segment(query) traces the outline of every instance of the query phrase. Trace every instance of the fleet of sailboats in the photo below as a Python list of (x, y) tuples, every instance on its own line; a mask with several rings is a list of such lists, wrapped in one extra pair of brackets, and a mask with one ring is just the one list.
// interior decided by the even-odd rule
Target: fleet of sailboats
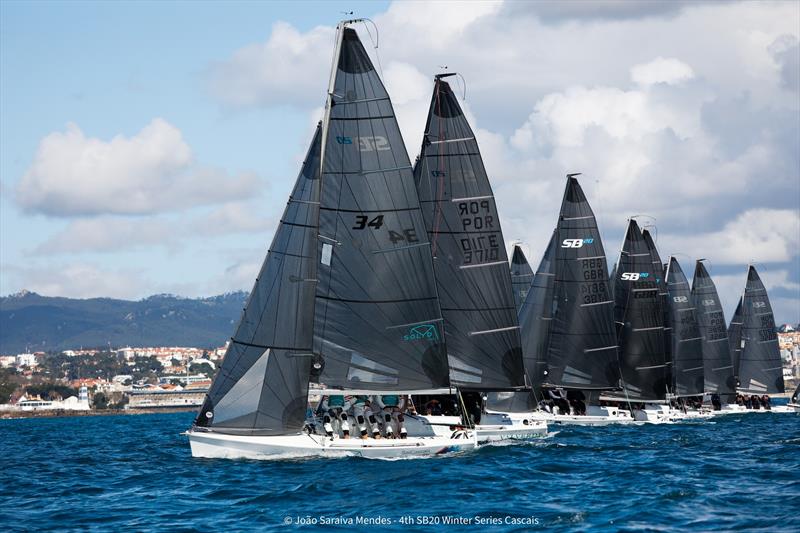
[[(472, 129), (444, 72), (436, 76), (419, 156), (412, 168), (387, 90), (353, 27), (360, 19), (339, 23), (325, 108), (271, 244), (216, 377), (188, 435), (194, 457), (362, 456), (376, 458), (416, 457), (470, 450), (483, 444), (536, 439), (546, 435), (549, 423), (590, 425), (660, 423), (748, 410), (739, 399), (783, 392), (783, 379), (772, 308), (755, 266), (748, 266), (747, 282), (729, 329), (714, 284), (702, 260), (697, 261), (692, 288), (674, 255), (663, 265), (650, 231), (630, 218), (619, 258), (610, 276), (597, 221), (575, 173), (568, 175), (557, 223), (535, 274), (518, 244), (513, 247), (510, 264), (492, 187)], [(800, 410), (796, 391), (787, 410)], [(755, 400), (764, 411), (769, 401)]]

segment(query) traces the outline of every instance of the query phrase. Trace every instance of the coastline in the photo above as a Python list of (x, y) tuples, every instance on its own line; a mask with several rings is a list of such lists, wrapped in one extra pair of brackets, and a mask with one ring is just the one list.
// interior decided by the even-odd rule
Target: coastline
[(192, 407), (173, 407), (146, 409), (113, 409), (81, 411), (56, 410), (26, 411), (19, 411), (15, 412), (5, 411), (0, 412), (0, 420), (24, 419), (29, 418), (60, 418), (77, 417), (100, 416), (131, 415), (166, 413), (193, 412), (199, 408), (193, 405)]

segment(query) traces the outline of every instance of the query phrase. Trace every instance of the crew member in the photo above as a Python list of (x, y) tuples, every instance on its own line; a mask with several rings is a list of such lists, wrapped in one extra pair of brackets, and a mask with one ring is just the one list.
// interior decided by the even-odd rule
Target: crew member
[(393, 419), (397, 421), (399, 431), (399, 435), (401, 439), (407, 438), (407, 432), (404, 423), (404, 419), (403, 412), (405, 408), (405, 398), (397, 395), (383, 395), (376, 398), (376, 402), (378, 406), (383, 412), (384, 430), (387, 438), (394, 438)]
[(380, 431), (377, 420), (372, 410), (368, 395), (358, 395), (353, 398), (352, 405), (352, 414), (359, 428), (361, 438), (364, 439), (368, 438), (367, 422), (368, 420), (372, 430), (372, 438), (380, 438)]
[(321, 406), (325, 414), (323, 418), (323, 427), (328, 437), (333, 437), (333, 429), (332, 422), (334, 419), (339, 420), (339, 424), (343, 438), (350, 438), (347, 410), (350, 406), (350, 402), (342, 395), (332, 395), (324, 397)]

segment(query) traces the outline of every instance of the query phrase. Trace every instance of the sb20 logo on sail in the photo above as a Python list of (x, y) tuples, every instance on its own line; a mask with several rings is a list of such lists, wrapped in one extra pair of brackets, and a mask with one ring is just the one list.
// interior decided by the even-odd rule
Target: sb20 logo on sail
[(387, 151), (391, 149), (387, 139), (382, 136), (363, 136), (357, 137), (337, 136), (336, 139), (337, 143), (343, 145), (350, 145), (354, 144), (354, 138), (358, 146), (360, 152), (379, 151)]
[(637, 281), (640, 279), (648, 278), (650, 274), (646, 272), (638, 273), (625, 272), (621, 274), (621, 280), (626, 281)]
[(561, 248), (581, 248), (585, 244), (593, 244), (593, 238), (585, 238), (583, 239), (566, 239), (562, 241)]

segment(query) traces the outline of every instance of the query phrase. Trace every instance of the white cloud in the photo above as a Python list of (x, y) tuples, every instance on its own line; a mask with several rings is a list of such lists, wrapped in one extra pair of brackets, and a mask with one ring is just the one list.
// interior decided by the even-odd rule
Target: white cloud
[(119, 269), (107, 270), (90, 263), (72, 263), (20, 268), (3, 264), (3, 269), (16, 281), (15, 285), (46, 296), (58, 296), (78, 298), (107, 297), (129, 299), (138, 298), (150, 292), (153, 286), (142, 274), (141, 270), (133, 269)]
[(640, 85), (645, 86), (660, 83), (671, 85), (679, 84), (694, 78), (694, 73), (691, 67), (678, 59), (658, 57), (652, 61), (647, 63), (636, 65), (631, 68), (631, 77), (634, 82)]
[(197, 165), (194, 161), (191, 150), (176, 127), (157, 117), (132, 138), (119, 135), (108, 141), (86, 136), (76, 124), (68, 124), (65, 132), (53, 132), (41, 140), (33, 162), (18, 184), (16, 190), (17, 201), (25, 210), (56, 216), (94, 215), (106, 213), (129, 214), (145, 214), (180, 209), (196, 205), (213, 204), (246, 196), (258, 187), (258, 180), (252, 173), (230, 176), (221, 170)]
[(125, 217), (101, 216), (93, 218), (73, 220), (63, 229), (36, 247), (34, 253), (38, 255), (46, 255), (88, 252), (115, 252), (146, 247), (175, 245), (174, 223), (160, 217), (144, 219)]

